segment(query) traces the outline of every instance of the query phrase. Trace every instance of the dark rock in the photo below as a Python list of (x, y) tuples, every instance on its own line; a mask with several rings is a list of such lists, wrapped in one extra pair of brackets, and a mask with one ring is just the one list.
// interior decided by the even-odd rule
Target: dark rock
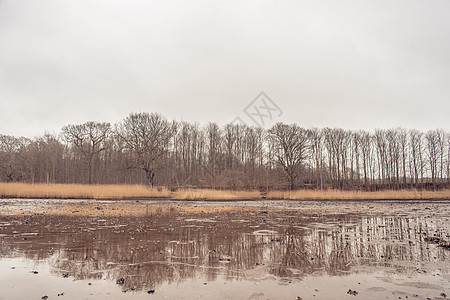
[(350, 289), (347, 291), (347, 295), (348, 294), (355, 296), (359, 293), (358, 292)]
[(38, 274), (38, 271), (31, 271), (31, 273), (36, 274)]
[(152, 289), (147, 292), (149, 294), (154, 294), (155, 292), (156, 291)]
[(117, 279), (116, 283), (121, 285), (125, 283), (125, 279), (123, 277), (119, 279)]

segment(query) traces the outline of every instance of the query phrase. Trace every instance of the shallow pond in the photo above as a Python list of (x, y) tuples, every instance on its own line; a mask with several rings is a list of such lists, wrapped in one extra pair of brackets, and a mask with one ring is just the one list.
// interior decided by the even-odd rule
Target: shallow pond
[(188, 202), (152, 201), (137, 202), (22, 200), (1, 200), (0, 205), (0, 299), (63, 299), (298, 299), (427, 299), (444, 299), (450, 292), (450, 250), (442, 246), (449, 245), (450, 202), (385, 201), (341, 202), (327, 201)]

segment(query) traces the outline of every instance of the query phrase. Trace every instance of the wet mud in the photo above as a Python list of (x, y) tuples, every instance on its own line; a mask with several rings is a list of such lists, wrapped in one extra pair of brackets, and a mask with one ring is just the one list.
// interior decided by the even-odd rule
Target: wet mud
[(277, 201), (221, 202), (157, 201), (9, 200), (0, 200), (0, 299), (282, 299), (445, 299), (450, 292), (450, 201)]

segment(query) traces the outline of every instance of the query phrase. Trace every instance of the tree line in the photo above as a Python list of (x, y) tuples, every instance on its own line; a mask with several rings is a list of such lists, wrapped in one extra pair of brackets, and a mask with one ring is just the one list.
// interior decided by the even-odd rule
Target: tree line
[(47, 134), (31, 139), (0, 134), (0, 182), (50, 183), (117, 184), (147, 184), (151, 186), (190, 187), (221, 189), (259, 189), (263, 191), (274, 189), (314, 188), (319, 189), (330, 188), (348, 190), (416, 189), (441, 189), (450, 187), (450, 134), (440, 128), (424, 132), (402, 128), (378, 129), (372, 132), (361, 130), (356, 131), (337, 128), (316, 128), (306, 129), (296, 124), (278, 123), (269, 129), (238, 124), (228, 124), (222, 127), (215, 123), (209, 123), (204, 126), (194, 123), (169, 121), (160, 114), (143, 112), (130, 114), (119, 123), (93, 122), (64, 126), (59, 135)]

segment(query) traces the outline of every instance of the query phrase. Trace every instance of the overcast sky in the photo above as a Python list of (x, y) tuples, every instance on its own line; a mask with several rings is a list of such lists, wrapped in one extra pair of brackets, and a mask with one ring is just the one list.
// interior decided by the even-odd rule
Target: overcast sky
[(225, 124), (238, 117), (250, 126), (253, 121), (243, 111), (263, 90), (283, 112), (273, 116), (272, 122), (297, 123), (305, 127), (339, 127), (349, 129), (367, 129), (401, 127), (424, 130), (440, 127), (450, 132), (450, 1), (405, 0), (401, 1), (122, 1), (103, 0), (67, 1), (0, 0), (0, 133), (33, 137), (47, 132), (58, 133), (63, 125), (80, 123), (92, 120), (116, 123), (132, 112), (159, 112), (169, 119), (183, 120), (205, 124), (210, 121)]

